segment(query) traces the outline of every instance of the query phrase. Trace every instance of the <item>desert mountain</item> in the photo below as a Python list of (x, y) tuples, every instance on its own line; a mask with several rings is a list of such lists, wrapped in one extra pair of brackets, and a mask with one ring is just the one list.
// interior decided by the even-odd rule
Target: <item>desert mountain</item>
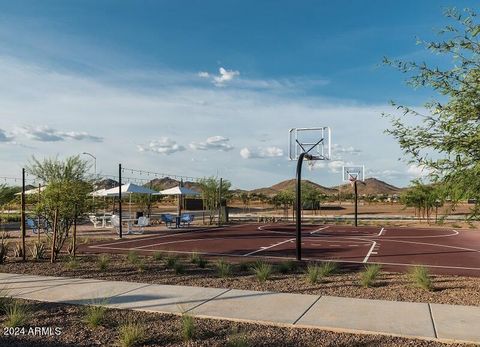
[[(389, 195), (398, 194), (402, 191), (402, 189), (375, 178), (368, 178), (362, 183), (358, 183), (357, 186), (359, 195), (374, 195), (385, 194)], [(354, 190), (349, 183), (339, 186), (333, 187), (337, 192), (339, 188), (341, 192), (351, 192)]]
[[(255, 193), (259, 194), (259, 193), (267, 195), (274, 195), (281, 191), (289, 190), (294, 191), (296, 183), (295, 179), (289, 179), (291, 180), (286, 180), (278, 183), (270, 187), (251, 190), (250, 193)], [(338, 192), (333, 189), (326, 187), (320, 185), (314, 182), (307, 180), (302, 180), (303, 183), (308, 185), (320, 191), (325, 194), (334, 194)]]

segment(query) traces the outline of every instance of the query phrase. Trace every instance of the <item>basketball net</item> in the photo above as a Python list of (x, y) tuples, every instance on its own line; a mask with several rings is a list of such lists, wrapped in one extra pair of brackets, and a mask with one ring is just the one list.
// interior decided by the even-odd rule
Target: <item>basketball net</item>
[(309, 171), (313, 171), (315, 167), (315, 160), (307, 160), (307, 167)]

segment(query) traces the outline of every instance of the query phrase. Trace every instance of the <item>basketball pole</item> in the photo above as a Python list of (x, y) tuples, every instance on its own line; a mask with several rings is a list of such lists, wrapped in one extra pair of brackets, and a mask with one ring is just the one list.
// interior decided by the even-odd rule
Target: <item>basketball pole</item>
[(121, 240), (123, 236), (122, 223), (122, 166), (120, 162), (118, 169), (119, 167), (119, 186), (118, 190), (119, 204), (119, 237)]
[(357, 181), (355, 178), (354, 182), (354, 186), (355, 204), (355, 227), (359, 226), (358, 225), (358, 196), (357, 185)]
[(298, 261), (302, 261), (301, 237), (302, 230), (301, 217), (302, 219), (301, 212), (302, 208), (301, 199), (301, 177), (303, 161), (305, 156), (307, 156), (307, 158), (312, 157), (308, 153), (302, 152), (299, 156), (297, 163), (296, 174), (296, 257)]

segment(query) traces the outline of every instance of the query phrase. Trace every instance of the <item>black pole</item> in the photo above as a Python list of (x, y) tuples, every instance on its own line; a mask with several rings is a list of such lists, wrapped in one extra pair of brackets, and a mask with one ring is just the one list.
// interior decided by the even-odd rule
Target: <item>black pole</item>
[[(26, 234), (25, 213), (25, 168), (22, 168), (22, 184), (21, 205), (21, 222), (22, 244), (22, 258), (24, 262), (26, 259), (26, 240), (25, 242)], [(39, 232), (39, 230), (36, 231)]]
[(122, 238), (123, 234), (122, 236), (122, 190), (121, 192), (122, 186), (122, 175), (121, 177), (122, 171), (122, 167), (120, 163), (119, 166), (119, 238)]
[(298, 261), (300, 261), (302, 256), (301, 249), (301, 234), (302, 230), (301, 219), (301, 176), (303, 160), (306, 153), (301, 153), (298, 158), (296, 172), (296, 256)]
[(219, 185), (219, 203), (218, 220), (218, 226), (221, 226), (221, 222), (222, 208), (222, 186), (223, 182), (222, 178), (220, 178)]
[(357, 184), (357, 180), (354, 181), (354, 186), (355, 204), (355, 226), (358, 226), (358, 197)]

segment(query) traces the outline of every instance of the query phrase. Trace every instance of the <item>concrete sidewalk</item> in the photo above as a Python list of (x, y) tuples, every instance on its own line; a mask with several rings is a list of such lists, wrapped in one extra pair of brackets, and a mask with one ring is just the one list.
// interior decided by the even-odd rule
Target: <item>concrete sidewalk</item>
[(297, 327), (305, 327), (356, 333), (373, 333), (445, 341), (459, 341), (480, 343), (480, 307), (402, 302), (345, 298), (337, 297), (310, 295), (182, 286), (162, 285), (89, 279), (23, 275), (0, 273), (0, 288), (6, 289), (9, 295), (19, 298), (50, 302), (59, 302), (77, 304), (91, 304), (95, 302), (106, 302), (107, 307), (154, 312), (179, 314), (185, 311), (194, 316)]

